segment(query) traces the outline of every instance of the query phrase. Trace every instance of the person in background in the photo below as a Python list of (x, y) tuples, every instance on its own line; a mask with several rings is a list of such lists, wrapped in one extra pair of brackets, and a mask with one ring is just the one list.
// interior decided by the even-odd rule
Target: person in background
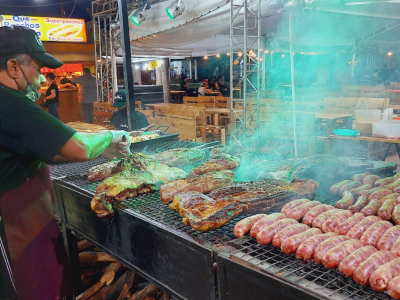
[(329, 70), (326, 66), (326, 63), (323, 63), (321, 67), (317, 69), (317, 85), (324, 86), (325, 86), (328, 84)]
[(186, 91), (189, 84), (187, 82), (187, 78), (185, 77), (183, 77), (180, 83), (181, 87), (181, 91)]
[(218, 83), (221, 88), (226, 86), (224, 79), (224, 76), (222, 75), (220, 75), (218, 82)]
[(205, 96), (205, 89), (206, 91), (205, 84), (203, 83), (201, 83), (199, 88), (198, 90), (198, 94), (202, 96)]
[(73, 88), (77, 86), (73, 84), (72, 83), (72, 72), (67, 72), (67, 73), (66, 77), (62, 78), (60, 82), (59, 88)]
[(358, 78), (356, 83), (359, 85), (369, 86), (373, 86), (374, 85), (374, 81), (372, 77), (371, 76), (369, 71), (365, 70), (362, 74), (362, 76)]
[(82, 121), (88, 123), (93, 123), (93, 103), (97, 101), (97, 81), (96, 77), (92, 75), (89, 68), (84, 68), (83, 71), (84, 74), (82, 76), (73, 78), (72, 83), (77, 83), (79, 88), (78, 93), (78, 101), (80, 106)]
[(376, 69), (373, 71), (372, 78), (374, 82), (374, 85), (379, 86), (379, 85), (383, 85), (383, 81), (379, 74), (379, 70)]
[[(72, 276), (59, 227), (54, 217), (55, 209), (53, 202), (50, 172), (47, 164), (64, 161), (76, 162), (92, 160), (101, 155), (108, 160), (121, 157), (129, 153), (130, 140), (125, 131), (104, 131), (97, 133), (79, 133), (48, 114), (35, 103), (40, 96), (38, 90), (45, 79), (39, 70), (44, 67), (55, 69), (62, 66), (63, 62), (48, 54), (35, 31), (26, 27), (19, 26), (11, 27), (0, 27), (0, 249), (0, 286), (5, 288), (0, 288), (0, 299), (37, 300), (55, 300), (73, 294)], [(128, 142), (122, 142), (125, 136)], [(34, 96), (29, 99), (28, 94)]]
[[(113, 127), (108, 127), (106, 128), (110, 129), (114, 129), (114, 126), (116, 127), (115, 129), (122, 130), (129, 131), (128, 122), (128, 112), (126, 100), (126, 90), (120, 90), (116, 92), (114, 98), (114, 102), (112, 106), (119, 109), (115, 112), (111, 118), (110, 121), (113, 125)], [(131, 116), (131, 120), (135, 123), (138, 130), (149, 126), (149, 123), (145, 115), (141, 112), (135, 110)]]
[(54, 73), (47, 73), (46, 75), (46, 79), (47, 83), (49, 86), (47, 90), (43, 101), (46, 105), (49, 111), (49, 114), (58, 119), (59, 119), (58, 109), (59, 103), (59, 92), (58, 87), (55, 83), (55, 77)]

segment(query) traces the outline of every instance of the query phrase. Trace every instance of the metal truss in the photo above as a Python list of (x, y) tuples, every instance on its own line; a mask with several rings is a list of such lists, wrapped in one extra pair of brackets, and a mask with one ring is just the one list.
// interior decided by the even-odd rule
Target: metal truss
[[(230, 7), (230, 70), (231, 136), (231, 143), (236, 143), (246, 148), (259, 149), (259, 128), (260, 124), (259, 119), (261, 81), (260, 71), (262, 67), (261, 30), (261, 11), (260, 0), (246, 0), (236, 1), (230, 0)], [(256, 104), (248, 102), (251, 99), (256, 99)]]

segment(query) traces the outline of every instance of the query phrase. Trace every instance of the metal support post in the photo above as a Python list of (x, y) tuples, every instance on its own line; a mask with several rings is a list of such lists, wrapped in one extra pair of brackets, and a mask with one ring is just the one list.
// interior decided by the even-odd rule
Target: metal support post
[(291, 74), (292, 96), (293, 123), (294, 143), (295, 158), (296, 157), (298, 157), (298, 153), (297, 134), (297, 118), (296, 109), (295, 78), (294, 57), (293, 36), (293, 15), (292, 11), (290, 11), (289, 16), (289, 23), (290, 45), (290, 52)]

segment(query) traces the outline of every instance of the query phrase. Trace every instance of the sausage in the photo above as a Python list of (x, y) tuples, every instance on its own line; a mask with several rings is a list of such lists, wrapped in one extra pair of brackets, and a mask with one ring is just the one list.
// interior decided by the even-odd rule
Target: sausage
[(368, 282), (371, 275), (377, 268), (385, 263), (394, 259), (397, 257), (394, 253), (389, 251), (383, 250), (384, 251), (379, 251), (373, 254), (363, 262), (357, 267), (353, 274), (353, 280), (358, 284), (365, 286)]
[(237, 223), (236, 224), (233, 229), (233, 234), (234, 232), (235, 237), (239, 238), (244, 236), (247, 233), (247, 231), (248, 233), (255, 223), (264, 217), (268, 217), (267, 216), (266, 214), (258, 214), (246, 218), (242, 220)]
[(277, 248), (281, 248), (283, 241), (292, 236), (306, 231), (311, 228), (307, 225), (303, 224), (296, 224), (289, 226), (281, 230), (273, 237), (272, 241), (272, 245)]
[(309, 210), (304, 216), (301, 223), (311, 226), (316, 217), (317, 217), (323, 213), (330, 210), (332, 210), (335, 208), (331, 205), (323, 204), (316, 206)]
[(356, 213), (351, 217), (343, 222), (337, 226), (336, 227), (334, 231), (336, 233), (339, 235), (346, 235), (349, 230), (354, 226), (363, 220), (366, 217), (361, 213)]
[(262, 218), (254, 224), (250, 231), (250, 235), (255, 238), (256, 238), (257, 234), (266, 227), (272, 224), (277, 221), (287, 218), (285, 214), (281, 213), (274, 213), (272, 214)]
[(400, 276), (396, 276), (391, 280), (390, 281), (386, 288), (387, 292), (387, 294), (391, 297), (395, 299), (400, 299)]
[(315, 250), (319, 244), (328, 239), (337, 236), (336, 233), (330, 232), (329, 233), (323, 234), (318, 234), (314, 236), (309, 238), (300, 244), (296, 251), (296, 258), (299, 259), (303, 259), (304, 261), (308, 260), (312, 258), (315, 251)]
[(352, 213), (360, 212), (368, 203), (368, 197), (366, 196), (359, 196), (357, 199), (356, 203), (348, 208)]
[(311, 237), (323, 233), (317, 228), (311, 228), (306, 231), (290, 237), (284, 240), (281, 246), (281, 251), (287, 254), (295, 254), (300, 244), (304, 243), (303, 242)]
[(316, 263), (320, 263), (326, 252), (345, 241), (349, 240), (350, 239), (345, 236), (337, 236), (330, 238), (320, 243), (316, 248), (314, 252), (313, 258)]
[(400, 235), (400, 225), (398, 225), (390, 228), (385, 232), (379, 240), (376, 245), (376, 248), (379, 250), (391, 250), (391, 248), (394, 243)]
[[(400, 186), (395, 188), (393, 190), (394, 193), (400, 193)], [(396, 182), (397, 182), (397, 181), (396, 180)]]
[(294, 219), (298, 221), (303, 218), (306, 213), (311, 209), (321, 204), (319, 201), (311, 201), (306, 203), (305, 203), (292, 209), (286, 214), (288, 218), (290, 218)]
[(339, 211), (338, 213), (331, 217), (322, 225), (321, 230), (324, 233), (329, 232), (333, 232), (337, 226), (353, 215), (350, 211), (346, 210), (342, 210), (344, 211)]
[(355, 203), (353, 194), (348, 191), (344, 191), (342, 195), (342, 199), (337, 202), (334, 206), (339, 209), (347, 209), (352, 205)]
[(397, 225), (399, 225), (400, 223), (400, 204), (397, 204), (394, 208), (392, 212), (392, 221)]
[(271, 242), (273, 238), (278, 232), (284, 228), (294, 224), (298, 224), (299, 223), (295, 220), (290, 218), (286, 218), (278, 221), (266, 227), (261, 231), (257, 234), (256, 238), (258, 243), (262, 245), (271, 243)]
[(354, 252), (345, 257), (339, 264), (338, 267), (339, 272), (343, 274), (347, 278), (353, 275), (354, 272), (359, 265), (369, 257), (376, 252), (377, 252), (376, 248), (372, 246), (363, 246)]
[(361, 241), (354, 239), (350, 239), (352, 240), (345, 241), (342, 243), (334, 247), (326, 252), (321, 261), (322, 265), (326, 268), (330, 269), (338, 266), (341, 261), (351, 253), (360, 248), (364, 246)]
[(376, 214), (379, 209), (381, 204), (379, 199), (372, 199), (374, 200), (369, 200), (369, 203), (360, 211), (366, 216), (372, 216)]
[(363, 185), (359, 186), (361, 187), (351, 189), (350, 192), (355, 197), (359, 197), (361, 195), (360, 192), (371, 189), (372, 187), (373, 186), (369, 184), (365, 184)]
[(367, 172), (360, 174), (356, 174), (351, 177), (351, 180), (355, 181), (362, 182), (364, 178), (368, 175), (372, 175), (370, 174), (372, 173)]
[(381, 179), (381, 177), (376, 175), (369, 175), (365, 176), (362, 183), (365, 184), (369, 184), (373, 185), (377, 180)]
[(394, 177), (396, 178), (397, 179), (395, 180), (400, 179), (400, 173), (398, 173), (393, 176)]
[(364, 245), (368, 245), (375, 246), (379, 240), (388, 229), (393, 226), (390, 222), (386, 221), (380, 221), (367, 228), (361, 237), (360, 240)]
[(374, 216), (370, 216), (365, 218), (361, 221), (361, 222), (357, 224), (349, 230), (346, 236), (352, 239), (359, 239), (363, 234), (367, 228), (371, 226), (375, 223), (381, 221), (378, 217)]
[(351, 181), (343, 185), (339, 188), (339, 195), (343, 196), (343, 193), (346, 191), (350, 191), (352, 189), (360, 187), (362, 184), (360, 182), (356, 181)]
[(390, 280), (399, 275), (400, 275), (400, 258), (396, 258), (382, 265), (375, 270), (371, 275), (369, 279), (369, 281), (370, 285), (373, 290), (381, 292), (385, 290), (387, 285), (388, 284)]
[(315, 228), (319, 228), (321, 229), (323, 224), (324, 224), (326, 220), (327, 220), (332, 216), (342, 210), (333, 209), (335, 210), (330, 210), (324, 213), (323, 213), (316, 218), (315, 219), (312, 224), (312, 227)]
[(296, 207), (305, 203), (310, 202), (311, 201), (307, 199), (299, 199), (292, 201), (283, 206), (282, 210), (281, 208), (281, 213), (285, 214), (285, 215), (292, 209)]
[(397, 204), (397, 200), (395, 199), (388, 199), (384, 201), (378, 210), (377, 215), (380, 219), (385, 220), (387, 221), (391, 219), (392, 213), (394, 208)]
[(398, 191), (400, 188), (400, 181), (399, 179), (395, 179), (397, 180), (392, 183), (391, 184), (382, 186), (382, 188), (389, 189), (391, 189), (393, 192), (396, 188), (397, 190), (394, 192), (398, 192)]
[(390, 251), (391, 251), (397, 255), (400, 256), (400, 238), (397, 238), (393, 243), (390, 249)]
[(400, 194), (398, 193), (392, 193), (384, 197), (379, 199), (381, 204), (382, 205), (386, 200), (391, 199), (397, 199)]
[(369, 190), (365, 190), (358, 192), (361, 194), (359, 195), (366, 196), (367, 196), (367, 198), (374, 192), (382, 188), (383, 187), (376, 187), (374, 188), (373, 188)]
[(339, 189), (344, 185), (347, 183), (351, 182), (351, 180), (344, 180), (340, 182), (335, 184), (330, 187), (330, 191), (332, 194), (336, 194), (339, 193)]
[(381, 186), (388, 185), (394, 182), (395, 180), (396, 182), (396, 178), (392, 177), (385, 177), (387, 178), (383, 178), (378, 180), (374, 182), (373, 186)]
[(388, 189), (381, 188), (371, 194), (368, 199), (370, 201), (374, 199), (381, 199), (393, 193), (394, 192)]

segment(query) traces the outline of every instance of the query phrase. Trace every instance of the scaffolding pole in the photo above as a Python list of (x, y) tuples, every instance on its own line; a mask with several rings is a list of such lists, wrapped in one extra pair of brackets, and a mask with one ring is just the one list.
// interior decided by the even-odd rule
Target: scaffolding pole
[(297, 122), (296, 105), (296, 101), (295, 76), (294, 57), (293, 36), (293, 13), (294, 12), (290, 11), (289, 16), (289, 23), (290, 45), (290, 52), (291, 74), (292, 96), (293, 123), (294, 145), (294, 146), (295, 157), (298, 157), (298, 152), (297, 131)]

